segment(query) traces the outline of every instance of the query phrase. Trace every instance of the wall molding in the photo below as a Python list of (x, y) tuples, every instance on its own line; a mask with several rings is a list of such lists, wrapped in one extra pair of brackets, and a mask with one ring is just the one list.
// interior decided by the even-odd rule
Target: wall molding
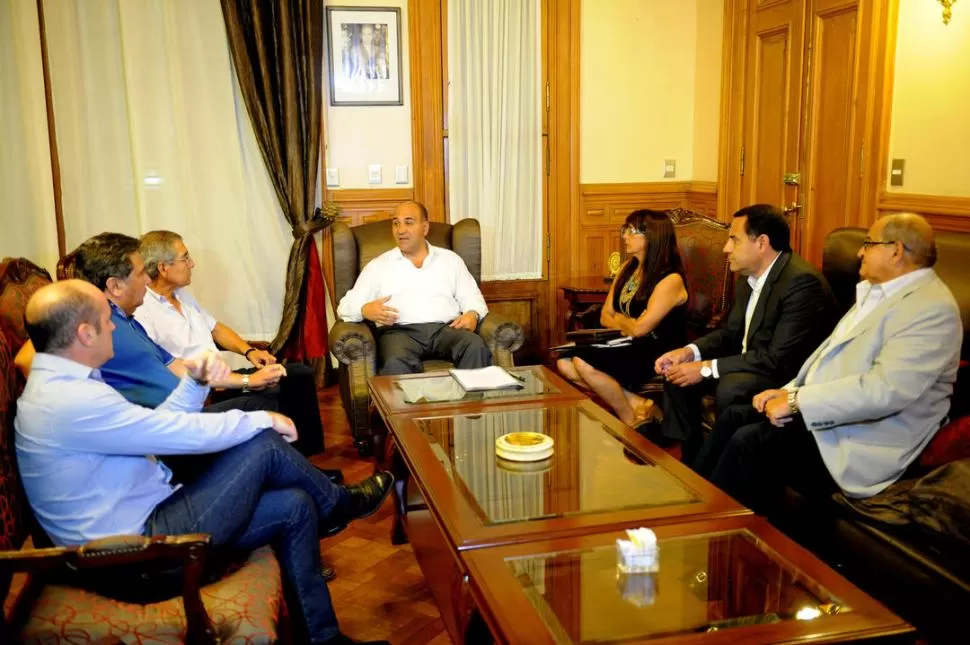
[(883, 191), (879, 194), (876, 207), (879, 215), (883, 215), (891, 212), (913, 212), (923, 215), (937, 230), (964, 231), (970, 231), (970, 197), (914, 194)]

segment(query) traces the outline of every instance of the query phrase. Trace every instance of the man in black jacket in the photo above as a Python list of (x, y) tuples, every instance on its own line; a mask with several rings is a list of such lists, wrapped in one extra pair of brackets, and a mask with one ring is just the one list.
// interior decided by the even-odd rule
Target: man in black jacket
[[(745, 415), (752, 414), (751, 400), (756, 393), (790, 382), (806, 358), (831, 331), (833, 326), (833, 298), (824, 277), (811, 265), (791, 250), (789, 226), (779, 208), (758, 203), (735, 212), (725, 248), (731, 270), (740, 274), (733, 306), (724, 325), (690, 345), (664, 354), (655, 363), (656, 372), (665, 377), (663, 434), (665, 438), (683, 441), (682, 459), (701, 474), (709, 475), (732, 431), (743, 424)], [(716, 391), (717, 419), (714, 430), (705, 443), (701, 423), (701, 395), (710, 390)]]

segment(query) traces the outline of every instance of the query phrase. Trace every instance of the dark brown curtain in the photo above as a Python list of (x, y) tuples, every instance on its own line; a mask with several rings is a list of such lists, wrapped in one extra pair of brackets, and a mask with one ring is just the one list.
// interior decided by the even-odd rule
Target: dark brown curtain
[(278, 332), (271, 344), (271, 350), (295, 359), (318, 358), (327, 353), (327, 330), (321, 267), (312, 234), (330, 223), (315, 207), (316, 188), (321, 136), (323, 32), (324, 11), (323, 0), (221, 0), (232, 60), (260, 148), (285, 216), (293, 228), (294, 241), (289, 255), (283, 315)]

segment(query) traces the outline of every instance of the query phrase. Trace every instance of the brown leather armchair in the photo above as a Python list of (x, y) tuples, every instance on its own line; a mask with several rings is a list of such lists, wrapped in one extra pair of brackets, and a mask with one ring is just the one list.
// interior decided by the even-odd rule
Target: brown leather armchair
[[(339, 380), (342, 399), (359, 453), (366, 456), (371, 450), (370, 397), (366, 381), (376, 373), (377, 349), (370, 324), (338, 321), (329, 333), (329, 349), (339, 361)], [(337, 221), (332, 226), (334, 279), (335, 285), (334, 302), (338, 303), (353, 286), (360, 272), (369, 261), (393, 247), (394, 243), (389, 220), (384, 220), (353, 227)], [(481, 237), (479, 221), (466, 219), (452, 225), (432, 221), (427, 239), (430, 244), (452, 250), (463, 259), (475, 280), (480, 283), (481, 269)], [(492, 353), (494, 364), (510, 368), (513, 364), (513, 353), (523, 345), (524, 335), (521, 326), (513, 320), (491, 311), (480, 323), (477, 330)], [(427, 361), (424, 366), (427, 371), (447, 368), (451, 365), (442, 361)]]

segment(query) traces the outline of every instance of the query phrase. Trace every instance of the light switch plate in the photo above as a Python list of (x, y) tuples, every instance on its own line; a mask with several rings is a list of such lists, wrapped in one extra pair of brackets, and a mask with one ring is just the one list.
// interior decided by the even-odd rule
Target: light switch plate
[(339, 187), (339, 173), (337, 168), (326, 168), (326, 183), (327, 187)]
[(372, 164), (368, 166), (368, 184), (381, 184), (382, 180), (381, 176), (382, 174), (382, 169), (381, 165), (376, 164)]
[(400, 165), (395, 167), (395, 184), (408, 184), (408, 166), (404, 165)]
[(664, 162), (664, 178), (672, 178), (676, 176), (676, 160), (672, 159), (666, 159)]
[(902, 186), (903, 184), (905, 164), (905, 160), (900, 158), (893, 159), (891, 164), (890, 183), (891, 186)]

